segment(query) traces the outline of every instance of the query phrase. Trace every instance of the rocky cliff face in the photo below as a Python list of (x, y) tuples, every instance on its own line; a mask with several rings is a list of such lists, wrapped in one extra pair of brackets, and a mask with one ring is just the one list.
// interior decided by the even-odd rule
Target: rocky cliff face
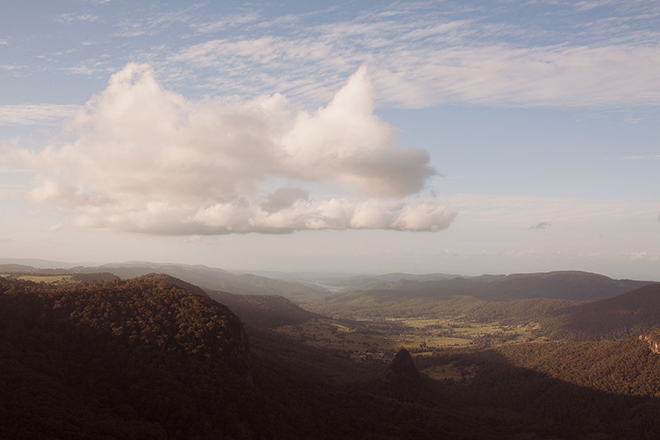
[(651, 351), (657, 354), (660, 354), (660, 329), (656, 329), (648, 334), (639, 336), (639, 339), (647, 342)]
[(422, 380), (411, 355), (406, 349), (401, 349), (396, 355), (384, 374), (383, 379), (385, 383), (411, 390), (420, 390), (422, 387)]

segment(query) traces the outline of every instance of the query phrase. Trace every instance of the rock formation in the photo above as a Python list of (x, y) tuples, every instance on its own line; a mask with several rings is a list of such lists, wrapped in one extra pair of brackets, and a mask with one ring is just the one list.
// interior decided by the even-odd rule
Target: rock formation
[(412, 391), (422, 389), (422, 380), (411, 355), (406, 349), (401, 349), (396, 355), (388, 367), (383, 377), (385, 383), (399, 387), (405, 388)]

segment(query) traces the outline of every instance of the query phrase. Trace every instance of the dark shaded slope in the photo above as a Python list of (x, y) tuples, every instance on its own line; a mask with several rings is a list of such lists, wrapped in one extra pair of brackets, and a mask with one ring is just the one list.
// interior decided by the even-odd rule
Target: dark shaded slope
[(504, 345), (491, 350), (504, 356), (511, 365), (533, 370), (559, 380), (579, 386), (614, 394), (640, 396), (660, 396), (660, 382), (658, 375), (660, 368), (660, 355), (652, 352), (647, 341), (636, 337), (619, 341), (600, 341), (560, 343)]
[[(518, 357), (494, 350), (472, 353), (449, 352), (442, 358), (417, 358), (418, 367), (423, 368), (438, 362), (468, 371), (468, 379), (459, 382), (422, 380), (423, 390), (418, 393), (382, 380), (386, 370), (381, 367), (381, 376), (371, 380), (378, 372), (377, 365), (367, 364), (367, 372), (341, 359), (268, 332), (252, 332), (255, 384), (263, 393), (263, 405), (282, 409), (278, 434), (262, 431), (264, 438), (291, 438), (392, 439), (581, 439), (655, 439), (660, 433), (660, 399), (645, 397), (658, 388), (657, 374), (658, 360), (641, 341), (631, 340), (620, 343), (593, 343), (593, 347), (583, 344), (526, 344), (531, 349), (548, 347), (548, 362), (555, 362), (549, 369), (543, 370), (530, 363), (518, 363), (527, 355), (523, 349)], [(572, 371), (583, 369), (591, 362), (596, 366), (576, 380), (570, 377)], [(635, 380), (635, 370), (650, 382), (650, 388)], [(282, 420), (296, 420), (295, 428)], [(634, 358), (628, 367), (621, 359)], [(593, 360), (599, 357), (604, 358), (601, 365)], [(520, 346), (502, 347), (512, 351)], [(529, 359), (545, 358), (530, 354)], [(551, 371), (564, 375), (556, 378)], [(551, 354), (553, 347), (561, 350)], [(345, 379), (354, 377), (355, 383)]]
[(542, 323), (544, 331), (551, 337), (555, 339), (576, 340), (594, 340), (617, 339), (638, 336), (660, 326), (660, 285), (657, 282), (616, 297), (588, 303), (565, 309), (558, 310), (548, 316)]
[[(463, 386), (451, 386), (445, 398), (454, 402), (457, 408), (472, 407), (473, 411), (500, 420), (510, 420), (512, 432), (517, 423), (521, 432), (509, 438), (574, 439), (622, 439), (656, 439), (660, 434), (660, 419), (656, 416), (660, 410), (660, 399), (638, 395), (625, 388), (625, 376), (612, 378), (609, 371), (589, 372), (601, 376), (591, 378), (590, 385), (579, 385), (568, 378), (570, 371), (575, 371), (588, 362), (568, 357), (558, 369), (565, 367), (566, 379), (561, 379), (528, 364), (520, 364), (506, 354), (493, 350), (453, 356), (454, 364), (469, 365), (474, 371), (472, 378)], [(649, 351), (638, 345), (631, 350), (625, 344), (621, 349), (613, 348), (618, 354), (640, 356), (641, 363), (652, 369), (657, 360), (648, 357)], [(614, 392), (604, 390), (614, 384), (622, 378), (624, 388)], [(584, 353), (587, 359), (601, 352), (586, 349)], [(563, 344), (579, 353), (584, 348), (574, 344)], [(543, 348), (544, 344), (530, 344), (527, 346)], [(508, 350), (515, 350), (518, 346), (504, 346)]]
[(295, 302), (304, 302), (311, 299), (318, 298), (330, 292), (326, 288), (306, 283), (275, 279), (263, 277), (251, 274), (234, 275), (236, 276), (230, 283), (234, 285), (243, 286), (246, 292), (231, 292), (235, 293), (280, 295)]
[[(264, 438), (283, 439), (379, 439), (383, 440), (492, 439), (535, 438), (535, 432), (543, 439), (562, 432), (561, 425), (540, 415), (476, 406), (462, 397), (465, 389), (460, 384), (454, 397), (453, 384), (425, 381), (421, 384), (426, 387), (419, 393), (382, 381), (386, 366), (381, 364), (358, 364), (298, 343), (280, 335), (256, 329), (250, 331), (255, 385), (263, 392), (263, 400), (254, 410), (261, 411), (263, 406), (280, 410), (278, 432), (259, 432)], [(488, 392), (488, 388), (475, 390), (475, 394)], [(576, 430), (574, 425), (567, 430)]]
[(220, 291), (206, 290), (209, 297), (227, 306), (233, 311), (246, 323), (255, 327), (268, 328), (274, 328), (286, 325), (298, 325), (315, 318), (320, 318), (321, 316), (303, 309), (287, 299), (278, 295), (239, 295)]
[(146, 278), (121, 282), (114, 281), (82, 283), (63, 288), (43, 289), (32, 283), (0, 280), (0, 368), (3, 372), (0, 393), (0, 438), (210, 438), (241, 437), (240, 426), (250, 414), (236, 409), (247, 404), (245, 392), (250, 390), (247, 360), (247, 340), (239, 319), (227, 308), (207, 298), (183, 290), (167, 282)]

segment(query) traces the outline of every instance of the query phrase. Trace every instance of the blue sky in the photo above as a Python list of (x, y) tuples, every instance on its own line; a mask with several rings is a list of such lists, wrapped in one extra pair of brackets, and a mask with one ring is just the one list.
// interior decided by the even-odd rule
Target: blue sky
[(470, 2), (215, 2), (81, 1), (3, 2), (0, 25), (0, 201), (3, 207), (0, 254), (8, 258), (42, 258), (75, 262), (142, 260), (199, 263), (230, 269), (299, 271), (505, 273), (568, 269), (589, 270), (616, 277), (660, 279), (660, 140), (660, 1), (561, 0)]

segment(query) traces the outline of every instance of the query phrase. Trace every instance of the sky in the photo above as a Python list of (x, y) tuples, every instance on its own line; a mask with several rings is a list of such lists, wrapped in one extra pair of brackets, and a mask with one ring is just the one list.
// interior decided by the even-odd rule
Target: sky
[(250, 270), (373, 273), (393, 272), (475, 274), (586, 270), (618, 278), (660, 280), (660, 0), (531, 0), (387, 2), (359, 1), (190, 2), (98, 0), (4, 1), (0, 7), (0, 257), (35, 258), (89, 264), (140, 260), (205, 265), (231, 270)]

